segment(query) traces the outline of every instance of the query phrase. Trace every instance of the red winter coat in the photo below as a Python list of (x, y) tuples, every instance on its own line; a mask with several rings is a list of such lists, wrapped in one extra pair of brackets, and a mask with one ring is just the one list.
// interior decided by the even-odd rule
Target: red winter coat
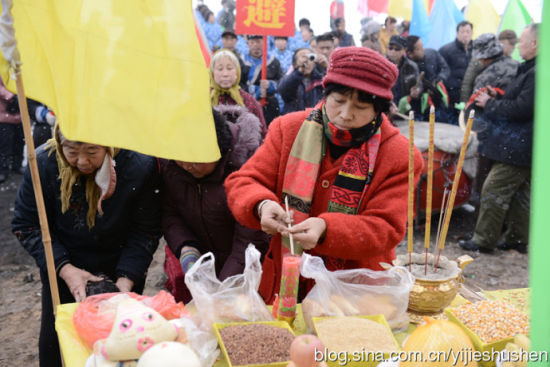
[[(310, 251), (310, 254), (323, 257), (328, 270), (359, 268), (381, 269), (379, 262), (391, 262), (395, 257), (395, 248), (405, 235), (407, 218), (408, 178), (408, 141), (385, 117), (381, 126), (382, 135), (373, 178), (357, 215), (338, 213), (327, 213), (327, 208), (332, 185), (338, 173), (343, 157), (334, 160), (327, 153), (322, 162), (312, 204), (311, 215), (324, 219), (327, 225), (326, 236), (323, 242)], [(265, 198), (281, 203), (283, 180), (289, 154), (298, 131), (311, 110), (307, 110), (285, 115), (274, 120), (270, 126), (265, 142), (240, 170), (231, 174), (225, 182), (228, 204), (234, 216), (241, 224), (256, 229), (260, 229), (260, 223), (255, 211), (256, 205)], [(263, 273), (259, 291), (267, 303), (272, 303), (274, 296), (279, 290), (281, 271), (281, 235), (274, 235), (263, 264)], [(421, 154), (415, 149), (415, 182), (417, 182), (423, 165)]]

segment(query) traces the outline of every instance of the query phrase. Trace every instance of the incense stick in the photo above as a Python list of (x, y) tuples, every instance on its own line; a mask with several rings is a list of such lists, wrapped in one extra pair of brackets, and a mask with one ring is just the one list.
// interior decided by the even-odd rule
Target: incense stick
[[(449, 190), (445, 187), (441, 204), (440, 214), (439, 218), (437, 231), (436, 236), (436, 245), (439, 243), (440, 233), (441, 235), (441, 229), (443, 221), (443, 219), (445, 215), (446, 205), (446, 201), (448, 194)], [(434, 259), (437, 255), (436, 254), (437, 246), (435, 246), (434, 253)], [(433, 271), (435, 268), (434, 266)]]
[(429, 142), (428, 157), (427, 180), (426, 210), (425, 239), (425, 276), (427, 273), (427, 263), (428, 255), (430, 244), (431, 226), (432, 204), (433, 176), (434, 147), (434, 138), (435, 116), (435, 109), (433, 104), (430, 109), (429, 124)]
[[(439, 245), (440, 253), (444, 248), (449, 226), (455, 199), (462, 170), (463, 164), (465, 159), (467, 146), (468, 145), (470, 133), (472, 126), (474, 118), (474, 111), (472, 110), (469, 116), (459, 157), (457, 165), (453, 184), (447, 207), (451, 212), (446, 213), (445, 218), (443, 225), (441, 236), (439, 240)], [(439, 261), (439, 257), (438, 255), (437, 264)]]
[(413, 237), (413, 214), (414, 192), (414, 113), (412, 110), (409, 115), (409, 154), (408, 177), (408, 243), (409, 263), (410, 271), (412, 268)]
[[(289, 234), (290, 246), (291, 254), (293, 255), (295, 254), (294, 247), (293, 235), (289, 230)], [(288, 196), (285, 196), (285, 207), (286, 213), (289, 219), (290, 219), (289, 207), (288, 200)], [(290, 230), (292, 226), (290, 222), (287, 225), (289, 229)]]

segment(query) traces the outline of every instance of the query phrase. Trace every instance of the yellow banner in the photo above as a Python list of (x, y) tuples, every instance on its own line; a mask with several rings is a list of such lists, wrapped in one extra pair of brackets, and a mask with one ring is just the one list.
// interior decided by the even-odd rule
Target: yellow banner
[[(215, 132), (209, 96), (209, 77), (194, 27), (191, 0), (16, 0), (12, 10), (17, 44), (21, 55), (23, 80), (27, 97), (37, 100), (47, 105), (56, 113), (63, 132), (69, 139), (103, 145), (124, 148), (155, 156), (194, 162), (210, 162), (218, 160), (220, 155)], [(9, 79), (6, 62), (1, 60), (0, 71), (5, 82)], [(9, 80), (7, 84), (10, 90), (15, 91), (15, 81)]]
[(411, 20), (412, 10), (412, 0), (390, 0), (387, 11), (389, 15), (394, 17), (401, 18), (407, 20)]
[(489, 0), (471, 0), (467, 8), (465, 15), (466, 19), (474, 25), (473, 30), (473, 36), (474, 40), (478, 36), (485, 33), (496, 33), (500, 22), (500, 17)]

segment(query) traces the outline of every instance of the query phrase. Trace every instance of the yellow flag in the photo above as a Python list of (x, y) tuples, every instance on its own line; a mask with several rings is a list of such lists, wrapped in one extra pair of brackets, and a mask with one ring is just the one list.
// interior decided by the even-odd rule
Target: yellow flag
[(474, 25), (473, 30), (473, 36), (474, 40), (478, 36), (484, 33), (496, 33), (500, 22), (500, 17), (489, 0), (470, 0), (469, 4), (466, 11), (465, 18)]
[[(15, 0), (12, 10), (17, 44), (21, 56), (23, 81), (27, 96), (48, 105), (56, 114), (63, 132), (69, 139), (103, 145), (124, 148), (155, 156), (194, 162), (210, 162), (218, 160), (220, 155), (217, 143), (209, 96), (209, 77), (195, 32), (191, 0)], [(6, 60), (1, 60), (0, 71), (10, 90), (15, 91), (15, 82), (8, 77)]]
[(391, 16), (405, 19), (410, 21), (412, 12), (412, 0), (390, 0), (389, 3), (387, 12)]

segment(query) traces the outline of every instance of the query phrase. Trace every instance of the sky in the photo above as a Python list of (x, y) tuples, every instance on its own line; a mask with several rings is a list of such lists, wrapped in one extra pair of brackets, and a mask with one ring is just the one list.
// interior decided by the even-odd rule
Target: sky
[[(313, 30), (318, 35), (330, 30), (329, 21), (329, 11), (331, 0), (295, 0), (295, 19), (296, 25), (300, 19), (305, 17), (309, 19)], [(360, 38), (359, 32), (360, 30), (360, 21), (362, 16), (357, 10), (357, 6), (358, 0), (344, 0), (345, 6), (346, 30), (354, 36), (356, 44), (359, 44)], [(525, 6), (533, 18), (535, 22), (540, 22), (542, 11), (543, 0), (522, 0)], [(216, 15), (221, 9), (221, 0), (205, 0), (203, 1)], [(508, 0), (491, 0), (498, 14), (503, 13)], [(455, 0), (455, 2), (460, 9), (468, 4), (468, 0)], [(381, 15), (377, 18), (382, 24), (386, 15)], [(193, 0), (193, 6), (197, 6), (198, 0)]]

